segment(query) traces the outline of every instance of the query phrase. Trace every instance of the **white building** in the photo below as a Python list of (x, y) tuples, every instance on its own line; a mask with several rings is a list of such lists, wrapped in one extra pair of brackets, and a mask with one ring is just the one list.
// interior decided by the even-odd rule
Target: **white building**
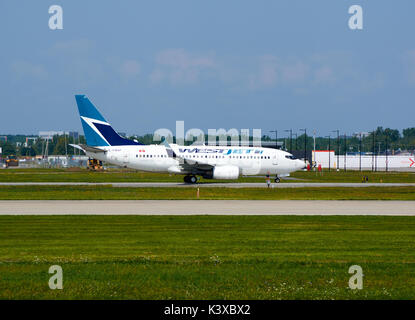
[(70, 132), (60, 131), (39, 131), (39, 137), (45, 140), (50, 140), (56, 135), (64, 135), (64, 134), (68, 135), (69, 133)]
[(362, 154), (361, 157), (358, 155), (341, 155), (338, 157), (332, 149), (331, 151), (325, 150), (317, 150), (312, 152), (312, 159), (314, 163), (315, 161), (317, 168), (320, 164), (322, 168), (328, 168), (330, 162), (330, 168), (335, 169), (344, 169), (346, 164), (346, 170), (359, 170), (360, 166), (364, 170), (370, 170), (375, 167), (379, 171), (391, 170), (402, 171), (411, 171), (415, 172), (415, 154), (385, 155), (372, 155)]

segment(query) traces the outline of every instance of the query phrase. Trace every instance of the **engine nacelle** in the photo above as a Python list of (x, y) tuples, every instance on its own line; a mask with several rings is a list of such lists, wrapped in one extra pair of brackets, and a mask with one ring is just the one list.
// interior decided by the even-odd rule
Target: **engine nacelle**
[(229, 165), (225, 166), (215, 166), (213, 170), (213, 179), (238, 179), (239, 175), (239, 168), (236, 166)]

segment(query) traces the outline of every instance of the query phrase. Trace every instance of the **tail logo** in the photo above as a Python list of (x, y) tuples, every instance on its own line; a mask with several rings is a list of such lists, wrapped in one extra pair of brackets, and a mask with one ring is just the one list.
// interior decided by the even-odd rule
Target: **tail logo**
[(140, 145), (142, 144), (122, 137), (117, 133), (114, 130), (97, 109), (85, 95), (77, 95), (75, 96), (86, 140), (88, 146), (111, 146), (134, 145)]

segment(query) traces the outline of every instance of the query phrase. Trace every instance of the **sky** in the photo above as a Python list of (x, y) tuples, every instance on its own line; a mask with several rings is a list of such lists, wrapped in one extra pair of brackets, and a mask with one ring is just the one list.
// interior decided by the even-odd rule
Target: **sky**
[[(415, 4), (413, 0), (385, 1), (352, 0), (274, 1), (254, 0), (201, 1), (195, 0), (155, 1), (39, 0), (1, 0), (0, 5), (0, 134), (36, 134), (40, 131), (53, 130), (82, 131), (74, 95), (86, 94), (116, 130), (130, 134), (152, 133), (159, 128), (168, 128), (174, 133), (177, 120), (184, 120), (185, 130), (193, 128), (208, 129), (261, 129), (264, 135), (277, 128), (282, 138), (287, 128), (299, 133), (300, 127), (324, 137), (338, 128), (342, 134), (371, 130), (379, 126), (401, 129), (415, 126), (415, 22), (413, 15)], [(351, 5), (360, 5), (363, 10), (363, 30), (350, 30), (348, 22), (351, 15), (348, 11)], [(60, 5), (63, 10), (63, 30), (50, 30), (48, 22), (52, 15), (48, 12), (50, 5)]]

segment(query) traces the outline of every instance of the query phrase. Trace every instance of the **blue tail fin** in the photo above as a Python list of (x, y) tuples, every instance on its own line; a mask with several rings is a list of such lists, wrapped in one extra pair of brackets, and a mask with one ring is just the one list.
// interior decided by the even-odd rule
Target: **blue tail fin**
[(85, 95), (75, 95), (76, 100), (86, 140), (87, 145), (95, 147), (100, 146), (110, 146), (133, 145), (140, 145), (140, 143), (124, 138), (117, 134), (111, 126), (100, 113)]

